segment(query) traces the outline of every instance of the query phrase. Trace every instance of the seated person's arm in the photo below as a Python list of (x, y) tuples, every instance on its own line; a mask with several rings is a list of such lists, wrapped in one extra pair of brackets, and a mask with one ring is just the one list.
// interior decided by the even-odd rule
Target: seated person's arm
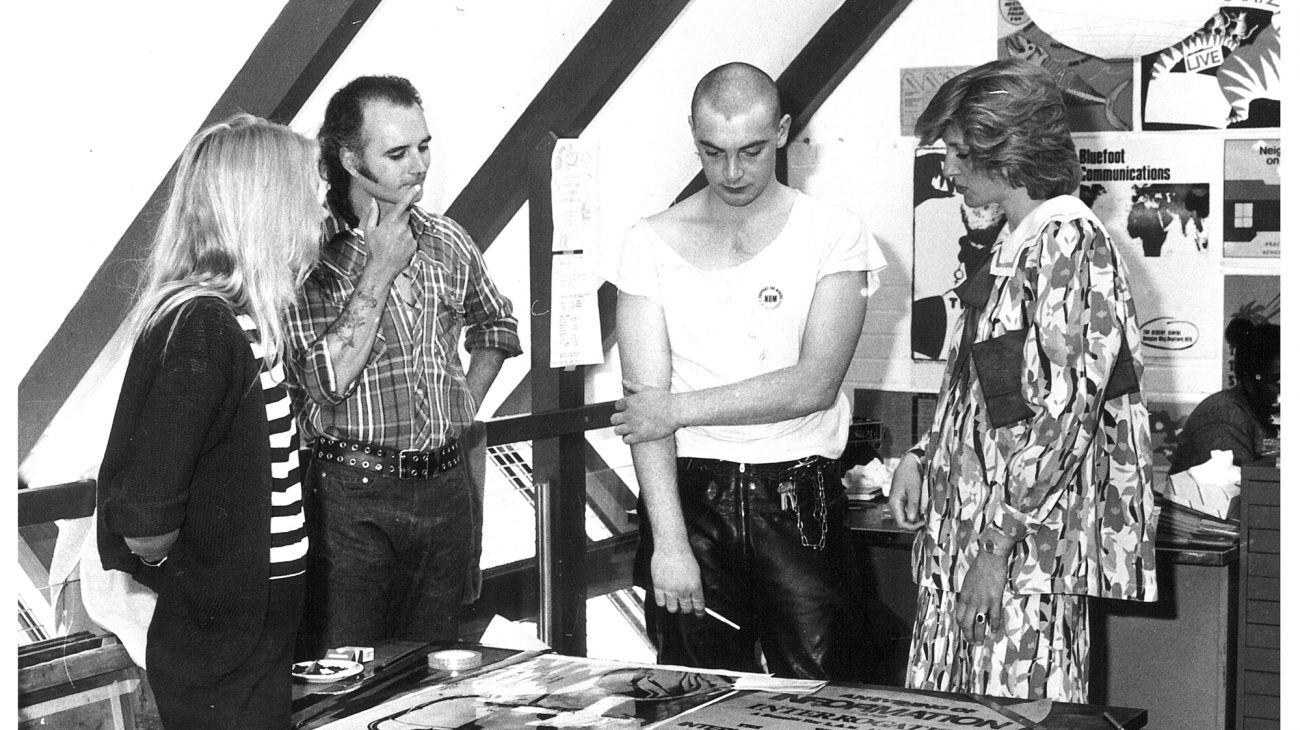
[(625, 387), (631, 394), (617, 402), (619, 412), (611, 419), (627, 444), (660, 439), (685, 426), (771, 423), (799, 417), (831, 407), (836, 399), (860, 337), (867, 305), (867, 274), (863, 271), (841, 271), (824, 276), (816, 286), (800, 347), (800, 357), (796, 364), (731, 384), (691, 392), (669, 393), (666, 387), (625, 376)]

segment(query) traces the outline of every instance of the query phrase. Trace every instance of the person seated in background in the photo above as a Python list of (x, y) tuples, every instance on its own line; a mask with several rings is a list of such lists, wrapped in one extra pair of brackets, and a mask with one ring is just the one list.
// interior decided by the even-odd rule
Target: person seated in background
[(1225, 331), (1225, 338), (1235, 353), (1234, 370), (1236, 385), (1205, 398), (1194, 410), (1179, 433), (1177, 447), (1171, 458), (1169, 474), (1176, 474), (1208, 461), (1213, 450), (1232, 451), (1234, 465), (1241, 466), (1256, 460), (1268, 450), (1267, 441), (1278, 437), (1278, 428), (1270, 419), (1277, 411), (1280, 392), (1280, 326), (1269, 323), (1256, 324), (1247, 319), (1233, 319)]
[[(646, 626), (661, 663), (757, 672), (800, 678), (849, 679), (865, 661), (854, 649), (864, 616), (852, 602), (845, 515), (847, 503), (838, 462), (848, 436), (851, 406), (840, 388), (860, 336), (868, 298), (884, 262), (874, 238), (855, 214), (808, 196), (775, 180), (778, 149), (786, 143), (791, 117), (781, 113), (777, 87), (769, 75), (747, 63), (729, 63), (707, 73), (697, 85), (691, 104), (690, 127), (708, 186), (671, 208), (635, 223), (621, 245), (619, 261), (603, 275), (618, 287), (617, 328), (626, 394), (611, 421), (630, 449), (643, 500), (634, 581), (645, 589)], [(705, 613), (706, 606), (735, 621), (735, 628)]]
[(284, 317), (316, 255), (324, 212), (319, 202), (316, 144), (284, 127), (246, 114), (201, 131), (181, 154), (167, 206), (157, 229), (142, 291), (129, 320), (134, 343), (98, 480), (98, 548), (104, 568), (124, 571), (158, 594), (148, 633), (145, 665), (163, 726), (170, 729), (289, 728), (291, 712), (291, 661), (303, 604), (305, 560), (308, 546), (299, 476), (297, 432), (283, 384)]

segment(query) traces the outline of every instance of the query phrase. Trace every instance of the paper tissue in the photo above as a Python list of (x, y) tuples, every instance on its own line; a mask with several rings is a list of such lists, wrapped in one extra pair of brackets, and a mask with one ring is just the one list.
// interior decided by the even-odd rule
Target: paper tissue
[(887, 497), (893, 470), (900, 459), (890, 458), (883, 462), (878, 458), (874, 458), (866, 464), (854, 466), (845, 473), (842, 479), (848, 498), (852, 501), (871, 501), (881, 496)]
[(1186, 470), (1169, 476), (1164, 495), (1171, 501), (1219, 518), (1226, 518), (1236, 511), (1236, 505), (1240, 492), (1240, 467), (1233, 465), (1233, 452), (1226, 450), (1213, 450), (1209, 460)]

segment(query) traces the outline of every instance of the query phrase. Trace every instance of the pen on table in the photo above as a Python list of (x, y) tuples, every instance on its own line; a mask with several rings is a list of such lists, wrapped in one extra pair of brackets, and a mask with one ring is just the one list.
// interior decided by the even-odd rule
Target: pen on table
[(736, 630), (740, 629), (739, 625), (710, 608), (704, 608), (706, 614), (712, 617)]
[(1108, 712), (1103, 711), (1103, 716), (1113, 727), (1119, 730), (1124, 730), (1124, 726), (1120, 723)]

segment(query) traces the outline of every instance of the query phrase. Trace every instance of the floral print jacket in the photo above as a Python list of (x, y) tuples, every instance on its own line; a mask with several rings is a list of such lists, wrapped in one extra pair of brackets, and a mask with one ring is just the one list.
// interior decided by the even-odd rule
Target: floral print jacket
[(983, 310), (965, 309), (955, 326), (960, 334), (968, 316), (978, 316), (974, 342), (1025, 329), (1018, 385), (1029, 417), (997, 428), (989, 422), (984, 395), (971, 358), (957, 365), (961, 336), (953, 336), (932, 429), (914, 450), (925, 452), (922, 506), (926, 522), (913, 547), (914, 576), (920, 586), (958, 592), (983, 538), (1000, 536), (1014, 541), (1008, 574), (1012, 594), (1063, 593), (1146, 601), (1156, 600), (1154, 544), (1157, 514), (1153, 501), (1149, 415), (1140, 390), (1106, 400), (1103, 396), (1124, 343), (1131, 345), (1131, 373), (1141, 380), (1140, 330), (1124, 264), (1100, 222), (1077, 197), (1061, 196), (1043, 202), (1010, 233), (1005, 228), (990, 252), (992, 289)]

